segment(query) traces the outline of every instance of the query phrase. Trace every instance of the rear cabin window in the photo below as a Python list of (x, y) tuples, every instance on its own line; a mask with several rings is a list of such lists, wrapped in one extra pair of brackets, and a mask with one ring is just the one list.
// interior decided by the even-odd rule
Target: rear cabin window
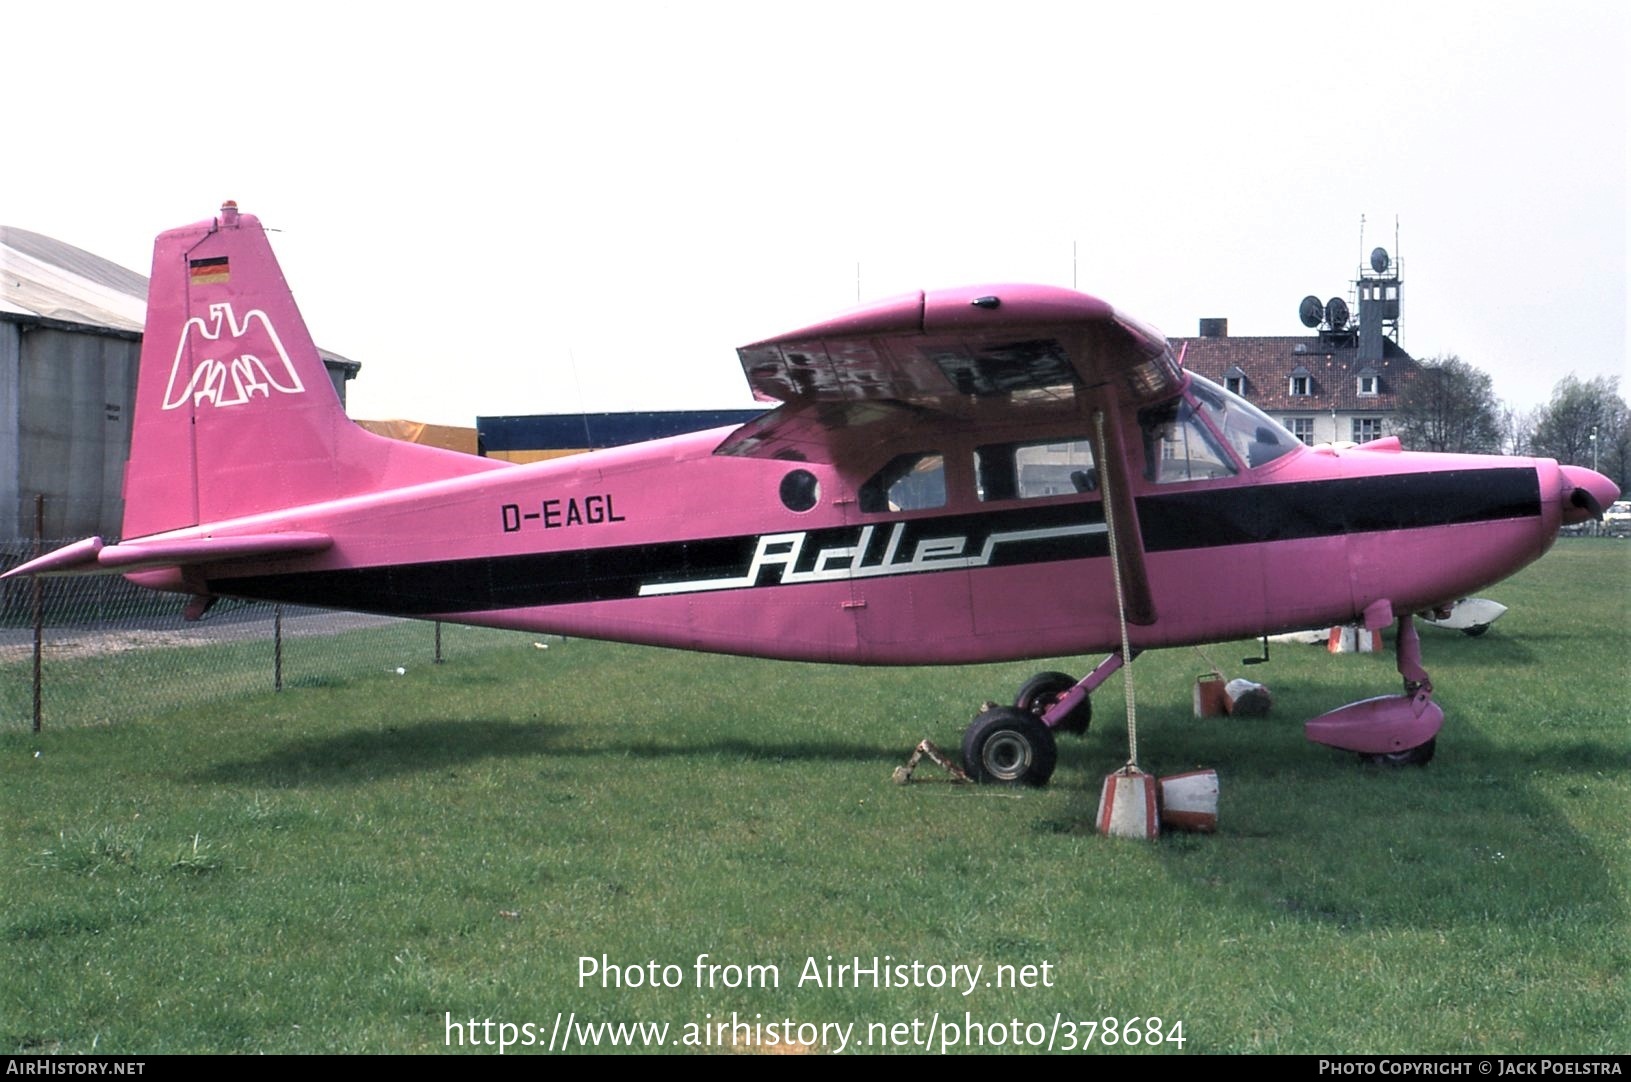
[(975, 467), (978, 498), (986, 502), (1077, 494), (1097, 491), (1099, 483), (1091, 443), (1085, 439), (996, 444), (980, 446), (975, 450)]

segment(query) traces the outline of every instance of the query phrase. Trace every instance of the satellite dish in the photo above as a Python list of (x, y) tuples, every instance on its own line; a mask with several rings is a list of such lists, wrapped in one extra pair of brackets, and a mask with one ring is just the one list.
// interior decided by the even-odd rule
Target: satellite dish
[(1384, 274), (1388, 271), (1391, 261), (1388, 253), (1384, 248), (1378, 247), (1370, 253), (1370, 266), (1376, 274)]
[(1342, 330), (1349, 321), (1349, 309), (1345, 302), (1339, 297), (1332, 297), (1325, 306), (1325, 313), (1327, 321), (1333, 330)]
[(1315, 328), (1320, 324), (1324, 316), (1324, 307), (1317, 296), (1309, 295), (1302, 300), (1299, 307), (1299, 318), (1306, 327)]

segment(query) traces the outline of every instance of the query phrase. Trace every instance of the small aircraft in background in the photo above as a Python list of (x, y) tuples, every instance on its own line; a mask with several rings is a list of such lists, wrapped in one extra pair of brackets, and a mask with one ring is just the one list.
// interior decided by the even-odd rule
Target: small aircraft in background
[(119, 543), (89, 537), (9, 573), (118, 572), (149, 588), (187, 594), (193, 618), (223, 595), (698, 650), (861, 665), (958, 664), (1107, 651), (1086, 678), (1040, 673), (1007, 706), (983, 710), (964, 733), (964, 762), (979, 780), (1045, 784), (1055, 765), (1055, 732), (1086, 729), (1092, 691), (1139, 651), (1358, 621), (1374, 631), (1394, 622), (1404, 693), (1352, 704), (1306, 723), (1308, 738), (1390, 762), (1426, 762), (1442, 723), (1410, 614), (1443, 607), (1539, 558), (1564, 526), (1601, 514), (1620, 494), (1602, 475), (1549, 460), (1408, 453), (1391, 437), (1348, 450), (1311, 450), (1248, 402), (1185, 370), (1161, 334), (1087, 294), (1041, 285), (995, 285), (917, 293), (869, 305), (738, 351), (750, 386), (778, 407), (749, 424), (522, 466), (372, 436), (346, 419), (259, 222), (228, 202), (214, 218), (160, 235), (156, 244)]

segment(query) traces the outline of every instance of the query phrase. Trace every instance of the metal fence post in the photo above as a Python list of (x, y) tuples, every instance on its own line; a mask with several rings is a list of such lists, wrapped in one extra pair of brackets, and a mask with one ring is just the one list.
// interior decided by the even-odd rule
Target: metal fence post
[[(42, 728), (42, 663), (43, 641), (43, 581), (40, 575), (32, 575), (33, 651), (32, 672), (32, 732), (39, 733)], [(35, 497), (35, 511), (33, 557), (38, 558), (43, 550), (44, 493), (37, 493)]]
[(282, 607), (279, 603), (274, 609), (274, 692), (282, 692), (282, 654), (283, 650), (282, 637)]

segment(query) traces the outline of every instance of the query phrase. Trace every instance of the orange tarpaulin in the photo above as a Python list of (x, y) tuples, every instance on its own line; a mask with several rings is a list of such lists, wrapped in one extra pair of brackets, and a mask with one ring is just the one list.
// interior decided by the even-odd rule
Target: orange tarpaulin
[(477, 451), (477, 433), (475, 429), (398, 419), (394, 420), (360, 420), (355, 423), (372, 433), (394, 439), (457, 451), (474, 455)]

